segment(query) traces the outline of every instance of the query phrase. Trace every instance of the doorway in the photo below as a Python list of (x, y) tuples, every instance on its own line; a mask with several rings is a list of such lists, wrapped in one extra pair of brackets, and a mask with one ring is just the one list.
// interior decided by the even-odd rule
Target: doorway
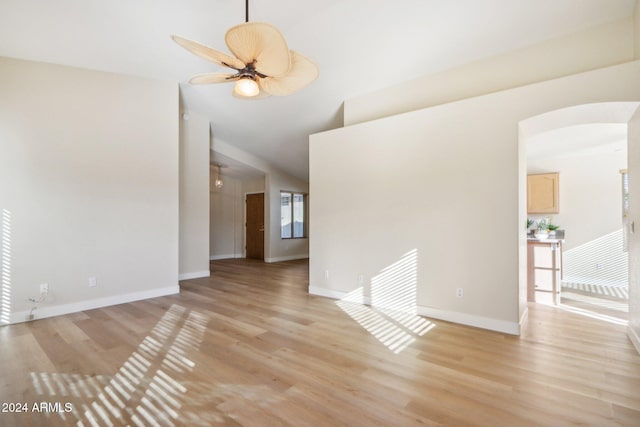
[[(620, 171), (628, 162), (631, 167), (635, 166), (626, 152), (629, 139), (627, 133), (628, 123), (639, 103), (602, 103), (580, 105), (550, 112), (526, 120), (520, 123), (521, 159), (521, 180), (526, 179), (526, 173), (560, 172), (560, 209), (553, 217), (553, 222), (566, 231), (561, 260), (563, 268), (559, 280), (562, 288), (560, 305), (572, 311), (616, 323), (626, 324), (628, 316), (628, 300), (630, 281), (629, 255), (623, 248), (623, 219), (621, 210), (622, 190)], [(547, 215), (538, 216), (532, 215), (526, 214), (520, 220), (551, 220)], [(521, 282), (521, 300), (523, 287)]]
[(246, 258), (264, 260), (264, 193), (246, 194)]

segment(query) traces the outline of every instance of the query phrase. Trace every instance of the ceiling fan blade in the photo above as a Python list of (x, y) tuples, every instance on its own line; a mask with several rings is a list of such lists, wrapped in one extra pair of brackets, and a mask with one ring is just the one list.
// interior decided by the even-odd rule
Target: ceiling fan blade
[(194, 84), (203, 84), (222, 83), (235, 81), (240, 77), (235, 74), (227, 73), (206, 73), (204, 74), (196, 75), (189, 80), (189, 83)]
[(230, 51), (240, 60), (247, 64), (255, 60), (255, 69), (266, 76), (278, 77), (285, 75), (289, 70), (291, 61), (288, 46), (281, 32), (275, 27), (267, 23), (253, 22), (238, 25), (233, 27), (228, 30), (225, 36), (225, 41)]
[(192, 53), (204, 59), (220, 65), (232, 68), (239, 70), (245, 68), (245, 63), (238, 59), (224, 53), (202, 44), (173, 34), (171, 37), (173, 41)]
[(294, 51), (291, 51), (291, 68), (288, 74), (279, 78), (273, 77), (262, 78), (259, 82), (260, 88), (272, 95), (279, 96), (288, 95), (302, 89), (316, 80), (319, 75), (319, 70), (316, 64), (304, 56)]

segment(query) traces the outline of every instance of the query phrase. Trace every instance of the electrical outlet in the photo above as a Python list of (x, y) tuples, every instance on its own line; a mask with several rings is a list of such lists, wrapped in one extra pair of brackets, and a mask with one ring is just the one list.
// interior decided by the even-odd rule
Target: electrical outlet
[(89, 287), (93, 287), (97, 286), (97, 278), (95, 277), (89, 277)]
[(42, 283), (44, 284), (40, 284), (40, 292), (41, 294), (45, 294), (48, 293), (49, 289), (49, 287), (47, 283)]
[(324, 274), (324, 278), (327, 279), (329, 279), (329, 270), (325, 270)]
[(463, 288), (457, 288), (456, 291), (456, 297), (458, 298), (462, 298), (463, 296)]
[(363, 284), (364, 280), (363, 274), (359, 274), (357, 278), (358, 282), (358, 284)]

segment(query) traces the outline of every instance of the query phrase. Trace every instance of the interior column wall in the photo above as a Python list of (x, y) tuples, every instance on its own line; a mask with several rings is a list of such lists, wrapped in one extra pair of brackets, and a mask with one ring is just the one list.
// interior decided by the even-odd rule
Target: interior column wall
[(209, 193), (209, 121), (195, 113), (182, 113), (180, 124), (180, 235), (179, 266), (180, 279), (186, 279), (209, 276)]
[(178, 85), (174, 83), (0, 57), (0, 211), (2, 215), (2, 273), (3, 293), (2, 318), (12, 322), (24, 321), (34, 306), (28, 298), (39, 297), (41, 284), (48, 283), (50, 293), (34, 312), (37, 318), (61, 314), (178, 292), (179, 204), (179, 112)]
[[(633, 62), (425, 109), (314, 135), (310, 139), (310, 189), (314, 202), (311, 212), (310, 293), (341, 298), (363, 285), (365, 298), (373, 277), (414, 249), (417, 254), (417, 309), (425, 315), (515, 334), (519, 333), (523, 310), (520, 302), (521, 264), (518, 259), (525, 228), (526, 210), (521, 210), (519, 177), (527, 172), (520, 169), (522, 154), (519, 149), (519, 122), (526, 118), (567, 106), (615, 100), (640, 100), (640, 62)], [(464, 288), (464, 298), (456, 298), (456, 288)]]

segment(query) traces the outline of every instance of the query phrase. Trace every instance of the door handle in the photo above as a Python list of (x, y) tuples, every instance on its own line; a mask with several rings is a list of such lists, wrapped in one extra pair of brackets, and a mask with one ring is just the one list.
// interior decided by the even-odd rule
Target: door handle
[(264, 232), (264, 227), (262, 227), (258, 230), (261, 232)]

